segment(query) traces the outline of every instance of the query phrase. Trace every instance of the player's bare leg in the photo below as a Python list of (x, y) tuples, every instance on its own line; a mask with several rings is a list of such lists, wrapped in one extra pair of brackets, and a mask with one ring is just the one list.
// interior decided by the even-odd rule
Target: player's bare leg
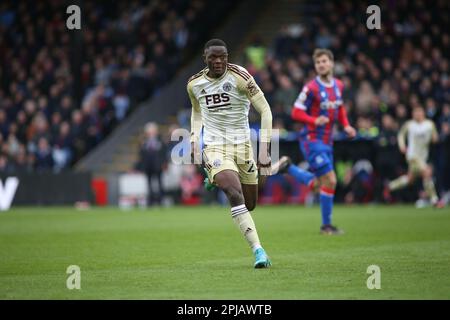
[(321, 187), (325, 186), (326, 187), (334, 190), (336, 187), (337, 183), (337, 179), (336, 175), (334, 171), (331, 171), (319, 177), (319, 180)]
[[(271, 263), (269, 259), (261, 245), (253, 219), (246, 206), (246, 201), (237, 172), (230, 170), (225, 170), (215, 174), (214, 181), (217, 186), (224, 191), (231, 205), (231, 213), (233, 220), (247, 241), (255, 255), (255, 261), (254, 268), (262, 268), (269, 267)], [(257, 189), (257, 184), (253, 188)]]
[(257, 188), (260, 192), (261, 191), (264, 189), (265, 184), (267, 180), (267, 176), (259, 175), (258, 176), (258, 183)]
[(248, 210), (249, 211), (253, 211), (256, 206), (258, 197), (258, 185), (254, 184), (241, 184), (246, 206)]
[(238, 175), (235, 171), (231, 170), (225, 170), (218, 173), (214, 176), (214, 181), (217, 186), (224, 191), (232, 207), (244, 204), (244, 199), (242, 190)]

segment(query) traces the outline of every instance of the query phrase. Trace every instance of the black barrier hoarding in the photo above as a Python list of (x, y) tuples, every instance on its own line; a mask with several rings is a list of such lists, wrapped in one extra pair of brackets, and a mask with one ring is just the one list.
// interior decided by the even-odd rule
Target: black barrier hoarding
[[(72, 205), (79, 201), (87, 201), (92, 202), (93, 198), (93, 193), (91, 187), (91, 181), (92, 177), (91, 173), (87, 172), (77, 173), (79, 172), (69, 172), (56, 174), (50, 173), (28, 173), (4, 175), (0, 175), (2, 186), (2, 191), (6, 191), (3, 187), (7, 185), (8, 178), (15, 177), (18, 179), (19, 183), (12, 202), (12, 206), (17, 205)], [(0, 196), (4, 197), (6, 194), (5, 192)]]

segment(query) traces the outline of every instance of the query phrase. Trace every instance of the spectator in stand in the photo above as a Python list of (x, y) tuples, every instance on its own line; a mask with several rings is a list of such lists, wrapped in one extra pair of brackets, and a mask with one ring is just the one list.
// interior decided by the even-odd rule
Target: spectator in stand
[(298, 90), (293, 86), (292, 82), (288, 76), (284, 75), (280, 75), (277, 80), (279, 85), (279, 89), (275, 91), (274, 102), (276, 104), (281, 104), (286, 114), (292, 107), (292, 103), (298, 95)]
[(0, 110), (0, 132), (3, 137), (6, 137), (8, 134), (8, 130), (9, 124), (7, 118), (6, 112), (4, 110)]
[(263, 44), (261, 39), (257, 36), (254, 36), (251, 43), (245, 50), (246, 57), (248, 60), (250, 65), (248, 70), (252, 73), (254, 70), (257, 71), (263, 69), (265, 66), (265, 62), (266, 54), (267, 50)]
[[(23, 1), (3, 0), (0, 5), (0, 133), (7, 142), (13, 122), (18, 128), (14, 135), (22, 146), (26, 146), (26, 154), (12, 155), (9, 163), (35, 161), (38, 142), (42, 136), (46, 139), (52, 154), (58, 154), (58, 159), (52, 166), (37, 164), (40, 170), (60, 170), (62, 165), (70, 167), (109, 134), (119, 122), (124, 120), (137, 104), (148, 98), (168, 82), (174, 75), (178, 68), (192, 56), (193, 49), (202, 43), (211, 27), (222, 19), (238, 1), (234, 0), (215, 2), (200, 0), (190, 2), (174, 0), (167, 0), (96, 3), (87, 1), (81, 4), (83, 15), (83, 32), (80, 48), (75, 47), (65, 25), (65, 15), (66, 5), (64, 1), (40, 1), (33, 3), (32, 10)], [(63, 148), (70, 151), (69, 164), (66, 156), (61, 157), (60, 147), (53, 144), (53, 140), (58, 139), (63, 121), (68, 123), (73, 146)], [(75, 64), (70, 54), (74, 50), (83, 49), (80, 64)], [(85, 100), (90, 101), (90, 106), (84, 109)], [(75, 70), (80, 70), (80, 79), (76, 74)], [(9, 144), (14, 144), (11, 136)]]
[(54, 160), (53, 162), (52, 150), (50, 145), (48, 141), (45, 137), (40, 137), (37, 144), (37, 149), (34, 153), (36, 159), (35, 164), (35, 168), (37, 172), (49, 171), (53, 168)]
[[(389, 143), (394, 129), (402, 125), (409, 119), (412, 108), (420, 104), (426, 106), (427, 117), (433, 120), (441, 132), (447, 131), (447, 125), (439, 123), (443, 114), (447, 112), (444, 106), (450, 104), (450, 75), (448, 55), (442, 54), (450, 50), (450, 37), (447, 30), (448, 19), (447, 15), (448, 5), (445, 1), (437, 1), (424, 12), (423, 1), (412, 3), (383, 1), (379, 3), (382, 11), (394, 12), (383, 19), (383, 31), (374, 33), (358, 23), (354, 17), (360, 16), (370, 3), (366, 1), (360, 4), (350, 2), (333, 0), (320, 7), (320, 11), (310, 12), (311, 20), (302, 25), (283, 26), (268, 52), (275, 52), (266, 59), (266, 67), (259, 70), (255, 70), (253, 76), (262, 87), (271, 88), (266, 92), (273, 92), (274, 102), (280, 97), (284, 97), (281, 79), (289, 78), (297, 89), (313, 78), (313, 65), (309, 55), (317, 46), (331, 48), (337, 57), (335, 71), (344, 81), (347, 110), (349, 118), (358, 123), (359, 139), (377, 139), (377, 150), (380, 154), (371, 159), (375, 175), (384, 179), (383, 175), (391, 173), (379, 172), (385, 165), (385, 153), (393, 146)], [(404, 162), (394, 156), (391, 170), (403, 166)], [(442, 165), (442, 175), (438, 178), (449, 176), (450, 167)], [(357, 149), (348, 150), (350, 157), (361, 155)], [(443, 157), (445, 143), (443, 142), (436, 156)], [(381, 192), (378, 187), (376, 198), (381, 199)], [(404, 19), (400, 19), (396, 12), (402, 12)], [(337, 16), (335, 12), (339, 12), (339, 21), (333, 18)], [(276, 111), (279, 110), (276, 103), (272, 103)], [(284, 100), (277, 103), (284, 106)], [(294, 99), (286, 104), (292, 105)], [(259, 119), (250, 117), (254, 122)], [(446, 186), (450, 183), (446, 177)]]
[[(162, 182), (162, 178), (163, 166), (166, 161), (166, 148), (159, 135), (159, 128), (157, 124), (152, 122), (146, 124), (144, 131), (145, 136), (140, 148), (138, 165), (136, 165), (136, 169), (145, 173), (147, 177), (150, 192), (149, 197), (149, 204), (161, 204), (164, 193)], [(154, 188), (155, 184), (157, 188)]]
[(70, 134), (70, 124), (67, 122), (62, 122), (58, 134), (54, 140), (53, 147), (53, 153), (52, 155), (54, 160), (55, 166), (55, 171), (58, 172), (62, 170), (67, 167), (70, 163), (72, 156), (72, 149), (73, 143), (72, 138)]
[(375, 144), (376, 148), (375, 170), (378, 174), (376, 185), (377, 200), (382, 201), (388, 200), (382, 198), (382, 190), (385, 184), (390, 180), (394, 179), (398, 174), (400, 165), (402, 162), (401, 155), (398, 151), (397, 140), (397, 135), (399, 128), (398, 124), (391, 115), (385, 114), (382, 118), (382, 124), (380, 130), (380, 132)]
[(8, 175), (14, 173), (14, 171), (15, 171), (13, 166), (9, 160), (7, 155), (2, 153), (0, 153), (0, 174)]
[(201, 199), (201, 194), (200, 193), (202, 189), (203, 183), (203, 176), (197, 172), (197, 169), (195, 165), (184, 165), (180, 185), (182, 191), (181, 198), (181, 202), (186, 205), (199, 204)]

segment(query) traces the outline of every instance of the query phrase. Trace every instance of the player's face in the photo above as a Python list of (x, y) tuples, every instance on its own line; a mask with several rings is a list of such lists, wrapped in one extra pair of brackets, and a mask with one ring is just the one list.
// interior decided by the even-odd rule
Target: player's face
[(423, 109), (421, 108), (415, 108), (413, 109), (413, 113), (412, 115), (414, 120), (420, 122), (424, 120), (425, 118), (425, 113)]
[(317, 73), (321, 76), (327, 76), (332, 73), (333, 65), (333, 61), (326, 55), (321, 55), (315, 59), (315, 68)]
[(212, 46), (205, 50), (204, 58), (207, 65), (209, 69), (209, 75), (214, 78), (220, 77), (225, 71), (228, 60), (228, 53), (226, 47), (222, 46)]

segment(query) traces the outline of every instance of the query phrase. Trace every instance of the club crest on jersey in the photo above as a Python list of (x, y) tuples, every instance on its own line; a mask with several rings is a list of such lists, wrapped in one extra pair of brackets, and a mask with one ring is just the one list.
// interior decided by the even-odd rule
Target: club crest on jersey
[(231, 91), (232, 86), (230, 82), (227, 82), (223, 84), (223, 87), (222, 87), (225, 92), (227, 92)]
[(222, 163), (220, 159), (215, 159), (212, 164), (214, 168), (218, 168), (221, 164)]
[(315, 161), (316, 163), (320, 165), (320, 164), (324, 162), (324, 160), (319, 154), (317, 157), (316, 155)]

